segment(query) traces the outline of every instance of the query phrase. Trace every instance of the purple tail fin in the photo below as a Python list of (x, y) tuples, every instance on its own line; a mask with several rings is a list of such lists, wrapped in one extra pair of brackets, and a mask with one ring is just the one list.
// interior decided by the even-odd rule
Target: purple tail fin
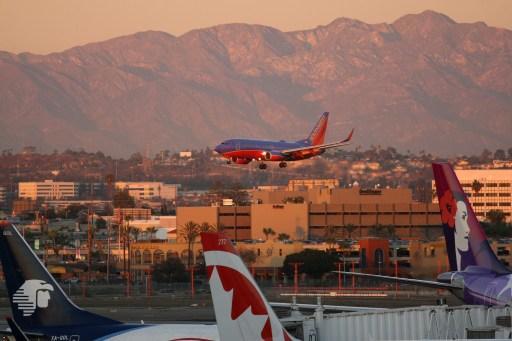
[(477, 219), (469, 202), (451, 166), (446, 163), (434, 163), (432, 164), (443, 227), (451, 271), (462, 271), (468, 266), (480, 266), (500, 274), (509, 273), (509, 271), (497, 258), (490, 246), (484, 231)]

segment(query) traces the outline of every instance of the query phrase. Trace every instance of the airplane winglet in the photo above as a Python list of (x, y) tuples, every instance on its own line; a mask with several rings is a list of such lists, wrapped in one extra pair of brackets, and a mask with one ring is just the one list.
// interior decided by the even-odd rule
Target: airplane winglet
[(339, 142), (342, 143), (349, 142), (352, 138), (355, 128), (352, 128), (352, 129), (346, 139)]

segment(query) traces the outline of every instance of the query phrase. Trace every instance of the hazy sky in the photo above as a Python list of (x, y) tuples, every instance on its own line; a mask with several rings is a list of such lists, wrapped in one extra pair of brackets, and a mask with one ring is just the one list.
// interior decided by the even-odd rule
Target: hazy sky
[(390, 22), (405, 14), (416, 13), (429, 9), (441, 12), (460, 22), (483, 21), (492, 26), (512, 28), (512, 0), (300, 0), (151, 0), (145, 1), (122, 0), (0, 0), (0, 49), (12, 52), (23, 52), (46, 53), (59, 51), (78, 45), (107, 39), (140, 31), (153, 30), (165, 31), (177, 36), (192, 29), (226, 23), (239, 22), (268, 25), (286, 31), (312, 28), (320, 25), (324, 25), (339, 17), (355, 18), (369, 23)]

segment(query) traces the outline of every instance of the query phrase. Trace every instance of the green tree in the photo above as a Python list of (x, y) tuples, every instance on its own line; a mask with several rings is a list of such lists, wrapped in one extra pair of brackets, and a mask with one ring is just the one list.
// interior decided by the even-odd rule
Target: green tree
[(286, 256), (283, 265), (283, 272), (289, 277), (293, 276), (294, 270), (292, 263), (296, 262), (303, 263), (300, 268), (301, 272), (304, 273), (313, 278), (319, 278), (326, 273), (335, 270), (335, 262), (339, 261), (338, 256), (334, 253), (329, 253), (325, 251), (311, 249), (307, 249), (298, 253), (290, 254)]
[(166, 261), (159, 264), (155, 264), (153, 268), (153, 277), (155, 281), (161, 283), (182, 282), (186, 282), (189, 278), (184, 265), (179, 258), (175, 257), (169, 257)]
[(290, 239), (290, 235), (285, 233), (279, 233), (277, 238), (278, 238), (279, 241), (285, 241)]
[(58, 230), (54, 229), (53, 230), (49, 230), (47, 233), (47, 238), (51, 243), (51, 248), (56, 256), (58, 256), (60, 251), (61, 250), (66, 246), (70, 245), (71, 241), (71, 240), (68, 233), (62, 230)]
[(106, 220), (101, 217), (98, 217), (95, 221), (95, 225), (97, 230), (104, 229), (107, 227), (107, 223)]
[(486, 217), (487, 221), (488, 221), (492, 224), (501, 224), (506, 221), (505, 220), (506, 217), (504, 212), (501, 210), (494, 210), (494, 209), (487, 212)]
[(352, 224), (349, 224), (345, 226), (345, 230), (346, 230), (348, 234), (348, 238), (351, 239), (352, 239), (352, 234), (356, 229), (357, 227), (356, 226)]
[(124, 190), (117, 191), (114, 195), (113, 200), (113, 204), (114, 208), (134, 208), (135, 206), (135, 201), (133, 197), (129, 195), (129, 193), (127, 189), (122, 189)]
[(214, 225), (210, 224), (207, 222), (203, 222), (199, 227), (199, 231), (202, 232), (212, 232), (216, 231), (216, 229)]
[(270, 227), (266, 227), (268, 228), (263, 228), (263, 230), (262, 230), (264, 235), (265, 235), (266, 240), (270, 239), (269, 238), (269, 236), (273, 236), (277, 233)]
[(154, 226), (150, 227), (145, 231), (148, 233), (149, 233), (149, 239), (152, 240), (155, 238), (156, 234), (156, 232), (159, 230)]
[(324, 241), (327, 243), (329, 251), (330, 250), (332, 250), (336, 244), (337, 228), (334, 226), (329, 225), (324, 228)]
[(482, 188), (483, 188), (483, 184), (478, 181), (479, 180), (474, 180), (471, 186), (474, 192), (479, 193)]
[(193, 246), (196, 239), (200, 233), (200, 226), (196, 223), (192, 221), (188, 221), (190, 222), (185, 223), (179, 231), (179, 235), (187, 244), (188, 256), (187, 267), (190, 269), (192, 262), (192, 258)]
[(248, 267), (250, 267), (254, 262), (255, 264), (257, 256), (254, 250), (250, 249), (241, 249), (239, 252), (241, 258), (247, 266)]

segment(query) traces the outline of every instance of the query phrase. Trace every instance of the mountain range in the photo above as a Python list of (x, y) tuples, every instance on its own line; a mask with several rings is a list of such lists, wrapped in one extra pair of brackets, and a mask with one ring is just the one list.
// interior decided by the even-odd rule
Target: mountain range
[(353, 126), (356, 130), (353, 145), (395, 146), (400, 150), (423, 150), (441, 155), (465, 153), (475, 154), (485, 149), (512, 148), (512, 31), (488, 26), (484, 23), (459, 23), (440, 13), (426, 11), (419, 14), (405, 15), (392, 23), (370, 24), (342, 17), (326, 25), (303, 31), (285, 32), (267, 26), (243, 24), (227, 24), (191, 31), (178, 37), (162, 32), (148, 31), (72, 48), (62, 52), (45, 55), (0, 53), (0, 149), (33, 145), (44, 151), (84, 148), (89, 151), (99, 150), (117, 156), (126, 156), (136, 151), (211, 147), (223, 139), (240, 137), (297, 140), (305, 137), (322, 111), (331, 111), (327, 140), (342, 139)]

